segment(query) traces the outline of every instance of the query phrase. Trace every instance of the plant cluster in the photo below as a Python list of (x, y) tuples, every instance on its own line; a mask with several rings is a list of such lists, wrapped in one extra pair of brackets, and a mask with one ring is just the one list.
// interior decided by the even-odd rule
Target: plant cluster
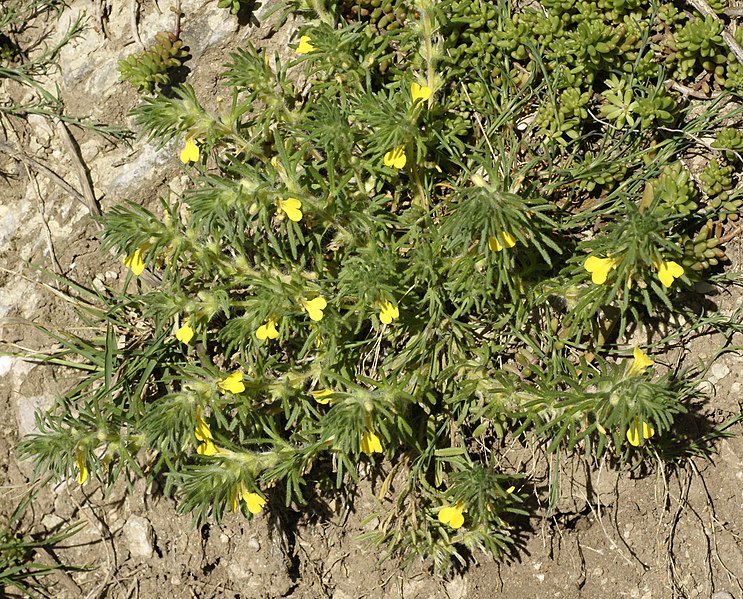
[(188, 50), (178, 38), (172, 32), (160, 32), (156, 34), (154, 43), (150, 48), (139, 53), (133, 54), (119, 61), (118, 68), (120, 75), (120, 81), (127, 81), (142, 92), (151, 93), (158, 85), (161, 89), (170, 86), (172, 72), (182, 67), (184, 62), (189, 56)]
[[(666, 58), (683, 51), (689, 76), (712, 66), (716, 41), (695, 38), (697, 17), (670, 2), (542, 0), (543, 12), (496, 1), (440, 4), (419, 0), (398, 15), (399, 5), (317, 7), (285, 59), (249, 46), (231, 55), (222, 77), (227, 89), (215, 112), (207, 109), (189, 84), (144, 99), (133, 113), (141, 132), (162, 147), (174, 140), (194, 184), (180, 197), (163, 198), (157, 212), (131, 203), (115, 207), (104, 218), (105, 248), (117, 250), (135, 278), (147, 270), (158, 273), (157, 286), (109, 297), (92, 319), (107, 326), (97, 340), (55, 333), (66, 355), (83, 356), (87, 377), (38, 422), (41, 432), (25, 441), (21, 450), (58, 477), (75, 475), (80, 483), (164, 473), (181, 509), (201, 521), (237, 510), (249, 516), (284, 505), (297, 508), (334, 492), (351, 497), (360, 478), (379, 474), (379, 525), (368, 537), (404, 557), (430, 556), (440, 572), (476, 548), (498, 556), (518, 539), (512, 515), (527, 513), (528, 478), (499, 464), (506, 438), (551, 452), (577, 452), (635, 467), (658, 455), (672, 459), (684, 439), (675, 424), (700, 392), (690, 372), (656, 368), (651, 356), (690, 331), (681, 330), (644, 348), (627, 340), (628, 330), (679, 311), (694, 320), (678, 295), (723, 259), (722, 232), (737, 192), (739, 137), (722, 128), (700, 188), (685, 166), (696, 139), (741, 117), (727, 87), (700, 112), (686, 109), (663, 82), (681, 63)], [(388, 27), (391, 8), (404, 26)]]

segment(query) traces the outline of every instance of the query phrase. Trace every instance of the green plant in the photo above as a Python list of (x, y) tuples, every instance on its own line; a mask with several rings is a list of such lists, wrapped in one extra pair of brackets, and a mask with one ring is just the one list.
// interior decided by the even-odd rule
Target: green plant
[(711, 221), (707, 221), (693, 238), (685, 237), (684, 242), (684, 251), (683, 266), (693, 271), (698, 272), (708, 269), (728, 260), (728, 258), (721, 247), (722, 227), (719, 223), (716, 225)]
[(238, 14), (243, 8), (248, 8), (254, 4), (254, 0), (218, 0), (218, 7), (223, 8), (229, 9), (232, 14)]
[(150, 48), (139, 53), (133, 54), (126, 58), (119, 61), (118, 66), (121, 81), (127, 81), (139, 90), (146, 93), (151, 93), (156, 86), (165, 87), (171, 85), (171, 74), (174, 69), (180, 68), (189, 56), (188, 49), (184, 47), (183, 42), (170, 32), (158, 32), (155, 37), (155, 41)]
[[(678, 294), (721, 259), (716, 225), (704, 225), (708, 216), (684, 162), (695, 141), (742, 117), (740, 108), (724, 107), (730, 90), (698, 112), (688, 110), (662, 85), (667, 47), (655, 47), (654, 33), (689, 22), (690, 14), (632, 0), (585, 2), (543, 1), (544, 10), (514, 9), (504, 2), (434, 4), (421, 0), (405, 8), (404, 26), (391, 27), (346, 4), (315, 8), (317, 18), (300, 31), (291, 58), (271, 60), (251, 46), (231, 55), (222, 76), (228, 98), (211, 114), (188, 84), (145, 99), (132, 113), (142, 134), (161, 146), (176, 140), (193, 183), (182, 197), (163, 198), (155, 211), (131, 203), (114, 207), (104, 218), (104, 248), (116, 251), (135, 277), (156, 270), (159, 285), (97, 299), (90, 323), (97, 336), (53, 335), (64, 348), (55, 358), (88, 370), (88, 378), (60, 400), (21, 449), (44, 471), (110, 484), (120, 476), (167, 475), (168, 489), (198, 522), (240, 511), (249, 517), (279, 502), (299, 510), (318, 495), (352, 496), (360, 477), (380, 473), (379, 529), (367, 535), (396, 555), (430, 557), (440, 572), (474, 548), (499, 556), (519, 536), (511, 516), (522, 513), (531, 482), (521, 473), (496, 467), (505, 441), (550, 453), (582, 451), (629, 467), (652, 464), (654, 446), (674, 435), (677, 418), (700, 393), (689, 370), (657, 372), (649, 355), (673, 343), (671, 335), (645, 350), (628, 342), (627, 331), (679, 312), (692, 324), (697, 318)], [(738, 149), (733, 127), (717, 136), (724, 149)], [(293, 69), (308, 79), (300, 90)]]

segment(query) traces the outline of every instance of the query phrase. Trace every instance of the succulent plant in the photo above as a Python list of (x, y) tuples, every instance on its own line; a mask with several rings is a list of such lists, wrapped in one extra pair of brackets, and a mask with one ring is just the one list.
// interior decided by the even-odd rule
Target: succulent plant
[(722, 232), (722, 227), (721, 223), (714, 223), (711, 221), (707, 221), (693, 238), (686, 236), (683, 241), (684, 255), (682, 262), (685, 269), (691, 269), (691, 271), (700, 272), (716, 265), (723, 261), (727, 261), (728, 257), (720, 247)]
[(647, 128), (654, 124), (669, 125), (674, 121), (678, 102), (670, 96), (666, 89), (661, 87), (651, 92), (651, 94), (640, 98), (635, 102), (634, 113), (640, 118), (641, 126)]
[(698, 65), (706, 69), (717, 66), (726, 61), (727, 53), (721, 34), (723, 26), (721, 22), (711, 16), (707, 16), (704, 20), (694, 19), (689, 21), (674, 34), (673, 45), (676, 51), (666, 60), (672, 64), (675, 60), (676, 77), (681, 80), (686, 80), (695, 76)]
[(184, 61), (190, 56), (183, 42), (170, 32), (158, 32), (155, 37), (155, 43), (147, 50), (130, 56), (119, 61), (118, 66), (121, 81), (127, 81), (141, 91), (147, 93), (152, 93), (156, 86), (168, 86), (171, 82), (171, 71), (182, 66)]
[(698, 206), (696, 200), (698, 192), (692, 180), (689, 172), (681, 162), (675, 162), (665, 167), (653, 185), (654, 189), (660, 200), (659, 208), (676, 214), (687, 215), (696, 210)]
[(229, 9), (232, 14), (238, 14), (242, 8), (246, 8), (253, 5), (253, 0), (218, 0), (218, 8), (224, 8)]
[(607, 89), (601, 94), (606, 101), (600, 110), (600, 114), (605, 118), (613, 122), (617, 128), (622, 128), (626, 123), (633, 127), (635, 122), (633, 115), (637, 107), (637, 103), (634, 99), (634, 92), (631, 86), (626, 79), (619, 79), (616, 75), (612, 75), (606, 80)]
[(712, 159), (707, 165), (699, 176), (701, 191), (711, 197), (719, 196), (733, 188), (733, 181), (732, 177), (733, 169), (731, 165), (721, 165), (717, 159)]
[(717, 133), (715, 141), (711, 144), (712, 148), (723, 150), (727, 159), (733, 161), (739, 157), (739, 153), (743, 151), (743, 133), (734, 128), (723, 128)]
[(368, 23), (374, 31), (384, 30), (391, 31), (402, 27), (411, 12), (407, 3), (399, 0), (340, 0), (340, 10), (348, 22), (356, 21)]

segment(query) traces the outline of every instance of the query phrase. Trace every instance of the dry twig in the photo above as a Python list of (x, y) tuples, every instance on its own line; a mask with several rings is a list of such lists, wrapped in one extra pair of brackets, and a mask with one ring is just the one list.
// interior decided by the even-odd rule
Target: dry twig
[(86, 166), (82, 158), (80, 148), (77, 142), (64, 122), (59, 121), (57, 127), (66, 145), (76, 167), (79, 182), (83, 190), (84, 198), (84, 203), (92, 216), (101, 217), (101, 211), (98, 205), (94, 192), (89, 170)]

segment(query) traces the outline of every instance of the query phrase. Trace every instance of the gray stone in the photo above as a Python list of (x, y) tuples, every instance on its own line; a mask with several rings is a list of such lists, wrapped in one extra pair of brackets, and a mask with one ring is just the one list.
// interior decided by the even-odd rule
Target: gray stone
[(726, 591), (718, 591), (714, 593), (713, 593), (711, 597), (711, 599), (734, 599), (733, 595)]
[(456, 576), (445, 583), (446, 591), (449, 599), (464, 599), (468, 595), (467, 583), (465, 578), (461, 576)]
[(184, 40), (188, 45), (192, 55), (196, 60), (209, 48), (217, 45), (235, 32), (238, 26), (238, 19), (227, 11), (216, 8), (216, 4), (206, 5), (206, 9), (197, 13), (194, 22), (188, 25), (187, 31), (200, 32), (208, 32), (207, 35), (190, 36), (184, 35)]
[(123, 528), (123, 533), (127, 547), (132, 558), (143, 560), (151, 558), (154, 552), (153, 537), (153, 531), (150, 521), (143, 517), (134, 515), (129, 518)]
[(13, 395), (15, 400), (18, 428), (20, 436), (25, 436), (29, 434), (39, 432), (36, 424), (35, 415), (37, 411), (46, 411), (51, 407), (54, 401), (54, 396), (50, 395), (31, 396), (27, 397), (14, 393)]
[(12, 239), (16, 232), (18, 227), (18, 222), (16, 214), (14, 210), (7, 206), (0, 206), (0, 250), (5, 250), (4, 246)]
[(47, 514), (42, 518), (41, 523), (47, 530), (51, 530), (55, 529), (65, 522), (65, 520), (59, 516), (53, 513), (49, 513), (51, 514)]
[(146, 144), (135, 152), (136, 158), (131, 162), (126, 162), (117, 168), (113, 167), (110, 172), (116, 173), (110, 183), (103, 182), (108, 188), (109, 193), (136, 187), (144, 184), (150, 179), (158, 175), (158, 168), (171, 161), (177, 160), (176, 152), (172, 143), (158, 150), (153, 144)]

